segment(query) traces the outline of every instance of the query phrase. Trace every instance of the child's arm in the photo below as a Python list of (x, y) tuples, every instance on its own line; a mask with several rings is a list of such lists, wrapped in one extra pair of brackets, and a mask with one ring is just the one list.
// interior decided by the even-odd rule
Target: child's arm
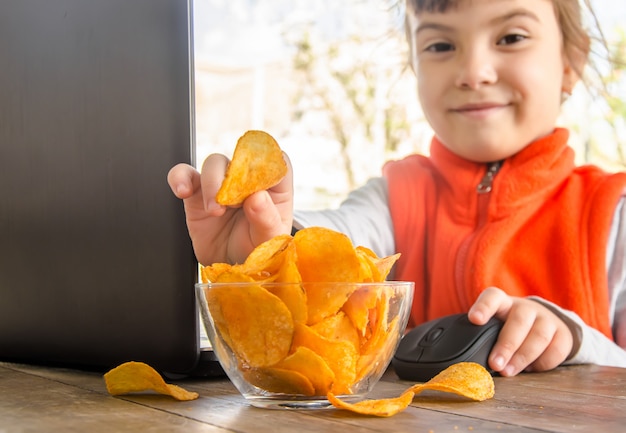
[(278, 185), (268, 190), (255, 193), (246, 199), (241, 207), (225, 207), (216, 203), (215, 196), (225, 176), (228, 160), (224, 155), (214, 154), (208, 157), (203, 164), (201, 173), (186, 164), (178, 164), (170, 170), (167, 177), (168, 183), (176, 196), (183, 200), (187, 225), (197, 260), (202, 264), (208, 265), (217, 262), (242, 262), (254, 247), (276, 235), (290, 233), (293, 213), (293, 188), (291, 164), (285, 154), (288, 169), (288, 173)]
[(390, 212), (387, 202), (387, 184), (385, 179), (380, 177), (369, 179), (366, 184), (351, 192), (338, 208), (334, 209), (307, 211), (294, 211), (294, 225), (298, 227), (321, 226), (341, 232), (347, 235), (355, 245), (364, 246), (370, 248), (380, 257), (388, 256), (396, 253), (393, 228)]

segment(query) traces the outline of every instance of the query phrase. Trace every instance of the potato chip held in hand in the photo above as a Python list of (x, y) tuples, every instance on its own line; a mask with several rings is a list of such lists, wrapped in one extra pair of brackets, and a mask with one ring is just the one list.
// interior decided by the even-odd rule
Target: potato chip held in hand
[(246, 132), (237, 142), (232, 159), (228, 165), (225, 177), (221, 186), (217, 193), (216, 198), (217, 203), (226, 206), (236, 206), (241, 204), (247, 197), (256, 192), (268, 189), (276, 185), (287, 173), (287, 165), (283, 157), (282, 151), (274, 138), (265, 132), (256, 130)]
[(153, 368), (147, 364), (140, 362), (135, 362), (131, 361), (122, 364), (112, 369), (104, 375), (105, 384), (109, 393), (114, 396), (126, 394), (142, 392), (151, 390), (164, 395), (168, 395), (179, 401), (186, 401), (193, 400), (198, 398), (198, 393), (188, 391), (176, 385), (166, 383), (158, 372)]

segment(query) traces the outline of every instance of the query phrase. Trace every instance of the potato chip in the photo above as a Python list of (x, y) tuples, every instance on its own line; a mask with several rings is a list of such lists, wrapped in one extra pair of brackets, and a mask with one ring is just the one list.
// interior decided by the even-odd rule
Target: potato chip
[(402, 254), (398, 253), (393, 255), (381, 258), (375, 258), (374, 262), (379, 272), (379, 280), (376, 282), (381, 282), (386, 280), (388, 275), (396, 262)]
[(283, 301), (291, 313), (294, 322), (306, 323), (307, 319), (307, 307), (306, 294), (303, 287), (299, 284), (270, 284), (264, 287), (269, 291)]
[(346, 341), (334, 341), (323, 337), (309, 327), (300, 323), (296, 323), (293, 339), (293, 350), (297, 350), (298, 347), (306, 347), (321, 356), (335, 374), (335, 380), (330, 390), (336, 394), (342, 394), (351, 393), (350, 388), (354, 383), (356, 375), (356, 364), (358, 357), (358, 353), (352, 344)]
[(362, 263), (364, 278), (372, 278), (370, 279), (363, 279), (362, 281), (382, 282), (385, 281), (391, 270), (398, 259), (399, 259), (402, 254), (398, 253), (386, 257), (380, 258), (371, 250), (362, 246), (357, 246), (355, 249)]
[(452, 393), (477, 401), (483, 401), (493, 397), (495, 393), (495, 387), (493, 379), (491, 375), (482, 365), (471, 362), (461, 362), (452, 365), (441, 372), (424, 384), (417, 384), (409, 389), (416, 394), (424, 390), (434, 390)]
[(250, 254), (240, 268), (240, 271), (257, 280), (271, 280), (271, 277), (277, 275), (281, 269), (284, 259), (285, 252), (291, 244), (294, 250), (293, 239), (290, 235), (279, 235), (257, 246)]
[[(279, 269), (268, 268), (271, 275), (268, 279), (275, 283), (289, 283), (287, 284), (269, 284), (264, 287), (283, 301), (291, 313), (295, 322), (306, 322), (308, 313), (307, 310), (307, 300), (304, 288), (299, 284), (301, 279), (296, 264), (296, 251), (294, 242), (286, 242), (281, 249), (276, 255), (272, 256), (271, 261), (280, 264)], [(291, 240), (291, 236), (286, 236)]]
[(253, 130), (245, 133), (237, 142), (232, 159), (227, 168), (226, 174), (221, 186), (216, 195), (216, 202), (225, 206), (233, 206), (240, 205), (247, 197), (256, 192), (268, 189), (276, 185), (287, 173), (287, 166), (280, 148), (274, 138), (265, 132)]
[(495, 393), (495, 386), (492, 376), (482, 365), (471, 362), (462, 362), (452, 365), (444, 370), (424, 384), (417, 384), (409, 388), (396, 398), (366, 400), (352, 404), (339, 399), (332, 391), (327, 394), (328, 401), (335, 407), (366, 415), (381, 416), (391, 416), (403, 410), (410, 405), (415, 395), (425, 390), (433, 390), (452, 393), (477, 401), (483, 401), (493, 397)]
[(158, 372), (145, 363), (132, 361), (121, 364), (104, 374), (104, 378), (107, 390), (113, 396), (141, 392), (150, 390), (165, 395), (169, 395), (177, 400), (184, 401), (193, 400), (199, 397), (198, 393), (188, 391), (176, 385), (166, 383)]
[(243, 371), (244, 378), (251, 384), (267, 391), (278, 393), (302, 395), (307, 396), (311, 396), (315, 395), (315, 389), (310, 380), (302, 374), (293, 370), (289, 370), (273, 367), (267, 367), (265, 368), (255, 368)]
[(365, 257), (369, 257), (374, 259), (378, 258), (375, 252), (369, 248), (362, 246), (357, 246), (356, 245), (355, 250), (359, 255), (363, 255)]
[(379, 342), (386, 340), (388, 333), (388, 330), (389, 295), (385, 292), (382, 286), (377, 289), (377, 295), (378, 295), (375, 308), (370, 308), (368, 311), (368, 324), (365, 331), (365, 335), (362, 335), (360, 351), (363, 355), (369, 353), (381, 343)]
[(357, 286), (350, 284), (343, 286), (332, 283), (316, 282), (303, 282), (302, 284), (306, 294), (307, 302), (307, 324), (313, 325), (328, 317), (337, 314), (352, 293), (356, 290)]
[(308, 378), (315, 390), (315, 395), (324, 395), (331, 390), (332, 385), (335, 379), (335, 374), (321, 356), (308, 348), (302, 346), (297, 348), (295, 352), (283, 360), (278, 363), (275, 367), (287, 370), (295, 371)]
[(360, 266), (360, 271), (359, 282), (372, 282), (376, 281), (379, 277), (379, 272), (377, 267), (376, 267), (372, 258), (370, 255), (371, 250), (367, 249), (363, 247), (356, 247), (355, 251), (359, 260)]
[(341, 311), (336, 314), (325, 319), (311, 326), (311, 328), (323, 337), (333, 341), (345, 341), (349, 342), (358, 350), (360, 346), (359, 334), (348, 317)]
[(369, 310), (376, 307), (378, 298), (377, 286), (373, 286), (367, 285), (352, 293), (342, 307), (342, 309), (352, 322), (359, 335), (364, 336), (369, 322)]
[(360, 263), (356, 252), (349, 238), (344, 234), (328, 229), (320, 227), (310, 227), (297, 232), (294, 237), (297, 254), (297, 265), (303, 282), (359, 282), (360, 270)]
[[(379, 360), (384, 359), (391, 359), (391, 356), (396, 349), (397, 342), (389, 338), (385, 338), (377, 341), (376, 344), (370, 346), (368, 351), (361, 353), (357, 362), (357, 371), (356, 380), (358, 381), (372, 374), (381, 375), (389, 364), (384, 364)], [(395, 317), (390, 323), (386, 335), (394, 335), (398, 332), (399, 322), (399, 318)]]
[[(250, 367), (262, 367), (271, 366), (287, 356), (290, 348), (294, 332), (294, 323), (291, 313), (283, 301), (259, 285), (226, 286), (212, 287), (207, 292), (207, 303), (217, 329), (241, 362)], [(246, 275), (226, 272), (219, 277), (217, 282), (233, 282), (223, 280), (238, 279), (245, 281)]]
[(332, 393), (327, 393), (327, 398), (332, 405), (338, 408), (364, 415), (369, 415), (383, 417), (390, 417), (406, 409), (412, 401), (414, 395), (411, 391), (403, 393), (401, 396), (394, 398), (370, 400), (366, 400), (355, 403), (348, 403), (338, 398)]
[(281, 267), (276, 276), (275, 282), (292, 283), (301, 283), (302, 279), (297, 266), (297, 252), (295, 244), (293, 242), (288, 245), (283, 254)]
[(353, 291), (356, 286), (348, 285), (339, 288), (335, 285), (321, 284), (327, 282), (358, 282), (361, 274), (361, 265), (356, 252), (349, 238), (343, 234), (332, 230), (320, 227), (310, 227), (297, 232), (294, 237), (294, 242), (296, 246), (297, 266), (303, 282), (307, 298), (307, 324), (314, 324), (325, 318), (337, 313)]
[(224, 272), (232, 269), (232, 265), (225, 263), (215, 263), (210, 266), (203, 266), (201, 269), (201, 278), (204, 283), (213, 282), (217, 281), (218, 276)]

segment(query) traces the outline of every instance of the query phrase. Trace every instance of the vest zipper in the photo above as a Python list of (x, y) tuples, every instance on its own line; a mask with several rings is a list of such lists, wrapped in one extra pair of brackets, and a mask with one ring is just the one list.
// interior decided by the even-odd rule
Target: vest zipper
[(494, 179), (502, 165), (502, 161), (488, 163), (486, 172), (476, 188), (477, 198), (477, 212), (476, 225), (470, 234), (462, 241), (457, 254), (455, 270), (455, 277), (456, 287), (460, 302), (463, 308), (469, 308), (471, 300), (468, 299), (465, 285), (467, 264), (470, 247), (480, 231), (487, 221), (488, 213), (488, 206)]
[(476, 189), (478, 194), (485, 194), (491, 192), (492, 188), (493, 180), (495, 176), (499, 170), (502, 164), (502, 161), (493, 162), (488, 164), (486, 172), (481, 181), (478, 185)]

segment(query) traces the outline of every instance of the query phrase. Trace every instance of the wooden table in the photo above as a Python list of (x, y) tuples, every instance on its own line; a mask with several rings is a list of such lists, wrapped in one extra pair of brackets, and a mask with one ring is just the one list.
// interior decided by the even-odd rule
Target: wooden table
[[(36, 366), (0, 363), (0, 433), (27, 432), (187, 432), (296, 432), (300, 433), (313, 432), (413, 432), (437, 433), (444, 432), (576, 432), (601, 433), (626, 431), (626, 369), (592, 366), (563, 367), (547, 373), (523, 374), (513, 378), (495, 378), (496, 394), (493, 399), (478, 403), (437, 393), (415, 398), (411, 407), (401, 413), (389, 418), (366, 417), (333, 409), (296, 411), (260, 409), (249, 406), (227, 379), (189, 379), (175, 383), (200, 393), (200, 398), (190, 402), (177, 402), (168, 397), (152, 394), (113, 397), (107, 394), (101, 373)], [(375, 398), (396, 396), (413, 383), (399, 381), (392, 371), (388, 371), (370, 396)]]

